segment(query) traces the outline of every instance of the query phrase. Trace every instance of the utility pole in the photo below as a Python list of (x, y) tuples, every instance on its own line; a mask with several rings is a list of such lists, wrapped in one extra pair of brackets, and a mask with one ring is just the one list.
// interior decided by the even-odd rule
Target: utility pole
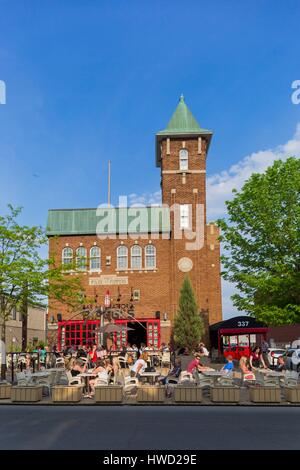
[(26, 283), (23, 290), (21, 304), (20, 310), (22, 322), (22, 351), (26, 351), (27, 346), (28, 332), (28, 284)]
[(112, 161), (108, 160), (108, 207), (110, 207), (111, 203), (111, 162)]

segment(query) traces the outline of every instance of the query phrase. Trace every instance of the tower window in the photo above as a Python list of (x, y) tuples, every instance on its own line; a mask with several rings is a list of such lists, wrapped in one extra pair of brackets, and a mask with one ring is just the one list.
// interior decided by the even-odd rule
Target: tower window
[(96, 246), (93, 246), (90, 250), (90, 270), (93, 271), (99, 271), (101, 266), (101, 255), (100, 248)]
[(180, 149), (179, 156), (180, 170), (188, 170), (188, 151), (186, 149), (182, 149), (181, 151)]
[(72, 248), (68, 247), (67, 247), (62, 250), (62, 263), (63, 265), (67, 265), (72, 264), (73, 258), (73, 252)]
[(133, 245), (131, 249), (131, 268), (134, 269), (141, 269), (142, 267), (142, 250), (140, 246), (136, 245)]
[(156, 248), (152, 245), (147, 245), (145, 248), (145, 266), (147, 269), (156, 267)]
[(183, 204), (181, 205), (180, 206), (180, 229), (188, 229), (189, 227), (189, 205), (187, 204)]
[(127, 269), (128, 267), (128, 250), (126, 246), (119, 246), (117, 249), (117, 269)]
[(76, 265), (77, 269), (83, 271), (86, 269), (87, 259), (87, 252), (86, 248), (82, 247), (80, 247), (76, 249)]

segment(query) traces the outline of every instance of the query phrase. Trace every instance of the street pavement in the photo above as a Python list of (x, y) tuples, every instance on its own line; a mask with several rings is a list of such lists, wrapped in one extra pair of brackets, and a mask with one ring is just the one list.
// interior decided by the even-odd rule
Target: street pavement
[(0, 405), (0, 449), (66, 449), (145, 450), (160, 449), (178, 450), (227, 449), (300, 449), (300, 407), (223, 406), (47, 406)]

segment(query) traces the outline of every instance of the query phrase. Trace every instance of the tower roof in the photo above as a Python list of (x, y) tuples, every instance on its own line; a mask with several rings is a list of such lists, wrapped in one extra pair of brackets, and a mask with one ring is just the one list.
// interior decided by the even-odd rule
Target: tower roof
[(191, 112), (188, 108), (185, 102), (183, 94), (181, 95), (177, 106), (167, 126), (164, 130), (160, 131), (156, 134), (156, 162), (157, 166), (160, 166), (161, 157), (160, 152), (160, 142), (163, 138), (167, 137), (176, 136), (203, 136), (207, 137), (208, 145), (209, 145), (211, 137), (213, 133), (210, 130), (201, 128)]

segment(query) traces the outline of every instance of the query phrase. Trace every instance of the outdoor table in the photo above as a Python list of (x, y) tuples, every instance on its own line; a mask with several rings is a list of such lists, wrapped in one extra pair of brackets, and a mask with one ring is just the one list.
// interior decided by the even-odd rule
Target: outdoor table
[(76, 377), (80, 377), (84, 378), (85, 382), (85, 387), (87, 392), (89, 392), (89, 381), (92, 377), (95, 378), (99, 374), (95, 373), (87, 372), (89, 373), (81, 373), (76, 376)]
[(141, 376), (139, 377), (149, 379), (149, 383), (150, 381), (153, 385), (157, 380), (159, 376), (160, 377), (161, 374), (157, 372), (145, 372), (139, 375)]
[(34, 373), (33, 374), (32, 372), (31, 377), (36, 378), (47, 377), (51, 374), (47, 371), (42, 371)]
[(274, 371), (270, 370), (272, 371), (266, 371), (265, 374), (272, 377), (284, 377), (285, 375), (285, 373), (284, 372)]
[(204, 371), (200, 372), (199, 370), (199, 373), (203, 374), (205, 376), (209, 377), (213, 377), (214, 381), (214, 385), (216, 385), (217, 381), (219, 378), (228, 376), (228, 374), (223, 371)]

